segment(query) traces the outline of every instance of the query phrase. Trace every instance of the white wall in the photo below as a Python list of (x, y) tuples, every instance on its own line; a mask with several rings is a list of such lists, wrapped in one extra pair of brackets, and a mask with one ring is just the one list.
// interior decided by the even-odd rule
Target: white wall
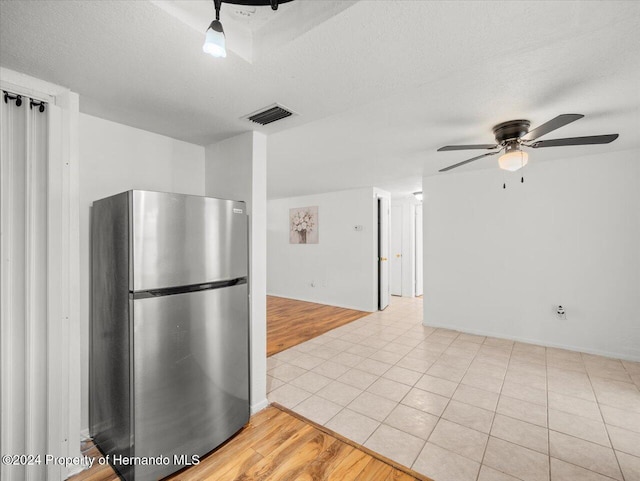
[(88, 364), (90, 304), (90, 207), (93, 201), (131, 189), (138, 189), (201, 195), (205, 194), (205, 151), (203, 147), (87, 115), (81, 114), (79, 119), (80, 167), (79, 171), (80, 199), (80, 217), (81, 351), (82, 430), (86, 430), (88, 426)]
[[(507, 190), (502, 189), (502, 171), (494, 169), (424, 178), (424, 323), (472, 332), (516, 339), (630, 359), (640, 360), (640, 175), (640, 151), (636, 150), (535, 164), (535, 157), (524, 171), (525, 183), (521, 184), (519, 174), (507, 176)], [(568, 320), (557, 320), (555, 305), (565, 306)]]
[[(272, 295), (367, 311), (377, 311), (377, 211), (376, 190), (372, 188), (352, 190), (272, 200), (268, 201), (267, 214), (268, 223), (267, 242), (267, 292)], [(319, 244), (289, 244), (289, 209), (318, 205), (319, 229)], [(354, 230), (357, 225), (363, 226), (361, 231)]]
[(266, 135), (255, 132), (248, 132), (211, 145), (206, 148), (206, 194), (210, 196), (246, 201), (249, 216), (250, 256), (249, 285), (250, 293), (250, 352), (251, 388), (250, 395), (251, 411), (256, 412), (267, 406), (266, 389), (266, 186), (267, 150)]

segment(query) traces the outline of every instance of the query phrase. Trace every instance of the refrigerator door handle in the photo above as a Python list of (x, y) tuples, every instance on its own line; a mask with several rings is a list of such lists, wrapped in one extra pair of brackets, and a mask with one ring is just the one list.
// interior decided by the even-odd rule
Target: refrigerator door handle
[(247, 284), (247, 276), (234, 279), (204, 283), (195, 284), (183, 286), (166, 288), (135, 291), (131, 291), (129, 294), (130, 299), (134, 300), (160, 297), (172, 295), (217, 289), (238, 285)]

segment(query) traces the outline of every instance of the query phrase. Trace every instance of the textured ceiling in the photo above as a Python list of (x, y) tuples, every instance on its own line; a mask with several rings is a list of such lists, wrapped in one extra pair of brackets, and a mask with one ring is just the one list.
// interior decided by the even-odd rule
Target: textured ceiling
[[(71, 88), (80, 94), (83, 112), (203, 145), (252, 128), (241, 116), (277, 101), (301, 114), (259, 130), (268, 134), (268, 187), (270, 198), (374, 185), (401, 194), (420, 189), (421, 175), (434, 175), (440, 168), (472, 156), (473, 152), (434, 152), (442, 144), (492, 142), (491, 126), (505, 120), (526, 117), (536, 126), (561, 113), (583, 113), (587, 117), (548, 136), (549, 138), (620, 132), (620, 138), (610, 145), (535, 150), (530, 162), (640, 147), (640, 2), (386, 1), (333, 2), (324, 0), (296, 0), (297, 8), (275, 12), (273, 18), (245, 26), (252, 33), (252, 58), (231, 52), (225, 60), (213, 59), (201, 52), (203, 33), (150, 1), (0, 1), (0, 65)], [(495, 167), (495, 159), (486, 159), (459, 170)], [(243, 20), (235, 17), (226, 30)]]

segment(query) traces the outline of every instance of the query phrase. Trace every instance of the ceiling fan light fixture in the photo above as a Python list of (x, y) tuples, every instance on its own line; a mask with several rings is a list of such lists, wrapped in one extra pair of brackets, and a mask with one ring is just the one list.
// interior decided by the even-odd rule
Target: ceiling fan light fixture
[(527, 165), (528, 161), (528, 154), (520, 149), (518, 145), (512, 147), (508, 146), (506, 150), (505, 154), (499, 157), (499, 167), (504, 170), (514, 172)]
[(217, 58), (226, 58), (226, 43), (224, 30), (220, 21), (215, 19), (211, 24), (206, 33), (205, 41), (203, 45), (203, 52), (207, 53)]

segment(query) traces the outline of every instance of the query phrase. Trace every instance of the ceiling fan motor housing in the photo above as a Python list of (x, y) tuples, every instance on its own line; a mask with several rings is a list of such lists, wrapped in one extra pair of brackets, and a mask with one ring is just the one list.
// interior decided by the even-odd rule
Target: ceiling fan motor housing
[(501, 123), (492, 128), (497, 143), (502, 144), (507, 141), (512, 140), (516, 140), (527, 134), (531, 123), (527, 120), (513, 120)]
[(520, 144), (515, 140), (511, 140), (506, 142), (504, 154), (508, 154), (512, 152), (519, 152), (522, 150)]

